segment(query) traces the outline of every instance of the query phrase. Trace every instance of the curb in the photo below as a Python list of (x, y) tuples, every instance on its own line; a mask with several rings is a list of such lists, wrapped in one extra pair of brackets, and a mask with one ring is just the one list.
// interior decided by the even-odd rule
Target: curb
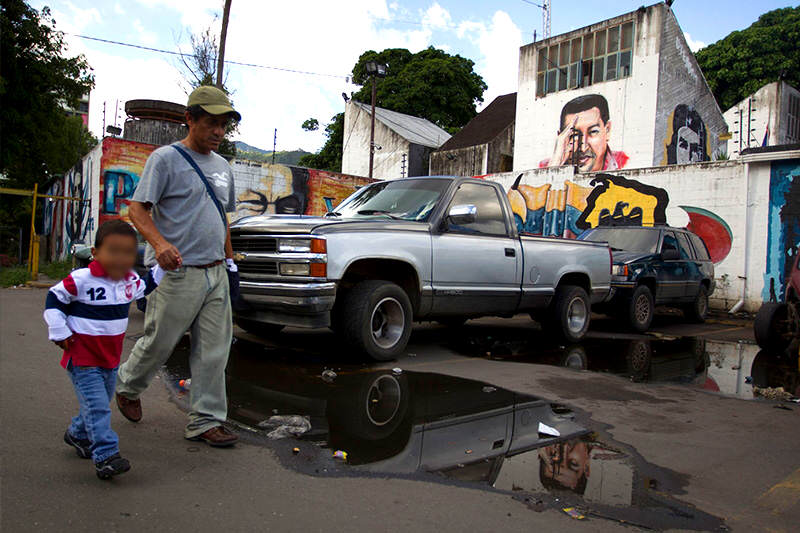
[(50, 281), (32, 281), (34, 280), (25, 282), (26, 286), (34, 288), (46, 288), (48, 289), (56, 284), (58, 282)]

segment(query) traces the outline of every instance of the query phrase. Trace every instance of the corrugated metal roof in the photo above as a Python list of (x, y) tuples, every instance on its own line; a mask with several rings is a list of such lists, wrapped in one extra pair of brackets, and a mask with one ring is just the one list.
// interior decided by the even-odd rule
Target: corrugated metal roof
[[(426, 119), (388, 110), (376, 106), (375, 115), (376, 120), (382, 123), (396, 133), (412, 143), (432, 148), (438, 148), (452, 136), (441, 128)], [(372, 106), (356, 101), (351, 101), (369, 114)]]

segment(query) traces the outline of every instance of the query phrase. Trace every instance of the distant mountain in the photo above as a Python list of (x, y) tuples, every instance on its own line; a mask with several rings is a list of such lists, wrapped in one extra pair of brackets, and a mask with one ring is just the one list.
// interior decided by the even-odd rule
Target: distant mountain
[[(236, 150), (237, 150), (236, 158), (262, 162), (272, 162), (272, 151), (262, 149), (241, 141), (235, 141)], [(277, 151), (275, 154), (275, 163), (280, 164), (293, 165), (297, 165), (301, 157), (310, 153), (301, 149), (290, 151)]]

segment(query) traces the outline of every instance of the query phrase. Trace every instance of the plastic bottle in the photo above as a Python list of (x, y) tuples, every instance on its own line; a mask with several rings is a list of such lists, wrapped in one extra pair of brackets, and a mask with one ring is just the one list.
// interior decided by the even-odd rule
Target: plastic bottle
[(181, 389), (185, 390), (189, 390), (191, 385), (191, 379), (189, 378), (187, 379), (182, 379), (178, 381), (178, 385)]

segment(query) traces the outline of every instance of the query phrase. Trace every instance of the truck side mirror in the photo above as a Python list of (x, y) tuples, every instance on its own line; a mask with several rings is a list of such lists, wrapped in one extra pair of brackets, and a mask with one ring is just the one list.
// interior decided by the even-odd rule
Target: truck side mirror
[(667, 261), (678, 260), (680, 259), (680, 255), (679, 251), (673, 248), (663, 250), (661, 255), (663, 260)]
[(476, 222), (477, 212), (477, 208), (475, 205), (467, 204), (453, 206), (448, 213), (448, 220), (451, 224), (461, 226), (470, 224)]

